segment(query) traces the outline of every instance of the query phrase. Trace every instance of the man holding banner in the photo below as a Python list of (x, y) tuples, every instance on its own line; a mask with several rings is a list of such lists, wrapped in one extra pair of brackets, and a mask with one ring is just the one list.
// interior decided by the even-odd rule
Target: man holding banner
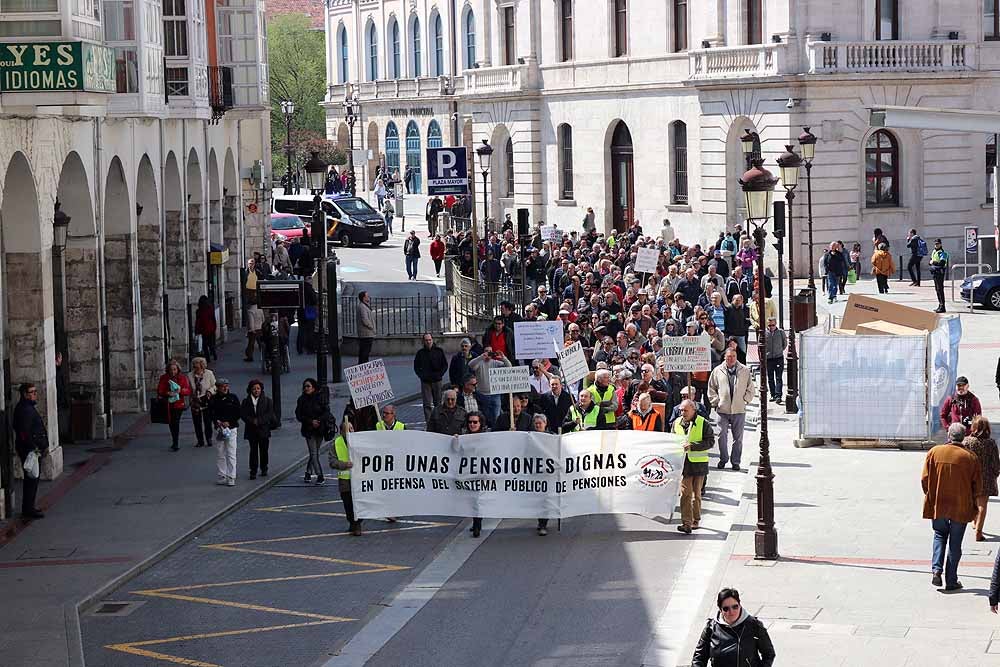
[(674, 423), (673, 432), (677, 435), (684, 436), (686, 440), (684, 447), (685, 453), (681, 484), (681, 506), (682, 524), (677, 527), (678, 531), (688, 534), (699, 527), (701, 515), (701, 496), (709, 469), (709, 459), (708, 452), (714, 445), (714, 435), (710, 423), (698, 413), (693, 401), (685, 399), (680, 406), (680, 416)]

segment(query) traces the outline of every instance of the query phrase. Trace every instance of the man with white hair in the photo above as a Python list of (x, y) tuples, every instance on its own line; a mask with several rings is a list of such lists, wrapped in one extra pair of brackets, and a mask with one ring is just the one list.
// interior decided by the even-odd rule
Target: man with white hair
[(685, 438), (685, 459), (682, 472), (681, 491), (681, 510), (682, 524), (676, 527), (678, 531), (688, 534), (699, 527), (701, 515), (701, 498), (709, 468), (709, 459), (708, 452), (714, 445), (714, 434), (710, 424), (697, 410), (692, 400), (684, 399), (680, 406), (680, 415), (674, 423), (673, 432)]
[(619, 405), (615, 388), (611, 382), (611, 372), (606, 369), (599, 369), (595, 375), (595, 383), (587, 390), (592, 394), (594, 401), (598, 406), (600, 411), (597, 428), (604, 430), (613, 430)]

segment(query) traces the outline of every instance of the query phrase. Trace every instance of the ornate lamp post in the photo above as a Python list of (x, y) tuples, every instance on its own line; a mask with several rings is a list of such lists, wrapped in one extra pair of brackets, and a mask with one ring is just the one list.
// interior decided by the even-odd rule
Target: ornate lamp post
[(746, 169), (751, 169), (752, 159), (759, 157), (759, 153), (756, 149), (760, 144), (759, 134), (747, 128), (740, 140), (741, 144), (741, 148), (746, 160)]
[(354, 126), (357, 121), (360, 114), (360, 104), (356, 92), (349, 97), (343, 103), (345, 111), (345, 121), (349, 127), (349, 142), (348, 165), (349, 170), (348, 185), (348, 189), (353, 197), (356, 195), (356, 182), (354, 158)]
[[(479, 158), (481, 172), (483, 179), (483, 222), (485, 231), (489, 215), (487, 178), (488, 177), (493, 149), (485, 138), (477, 149), (476, 152)], [(472, 224), (473, 245), (473, 280), (477, 281), (478, 263), (478, 243), (477, 224)]]
[[(816, 287), (814, 277), (814, 268), (813, 221), (811, 187), (811, 173), (812, 163), (815, 156), (815, 147), (817, 140), (816, 136), (811, 133), (809, 127), (803, 127), (803, 133), (798, 137), (806, 170), (807, 196), (808, 236), (809, 259), (808, 276), (808, 287), (815, 294)], [(812, 302), (815, 304), (815, 297)]]
[[(325, 217), (321, 204), (328, 164), (320, 158), (317, 152), (313, 152), (311, 157), (304, 166), (308, 186), (314, 195), (314, 206), (310, 238), (317, 261), (317, 302), (316, 335), (317, 381), (322, 389), (326, 390), (328, 379), (327, 371), (328, 363), (328, 354), (327, 341), (323, 323), (324, 299), (324, 282), (327, 270), (328, 249), (327, 244), (328, 240)], [(329, 301), (331, 319), (335, 318), (337, 305), (335, 294), (331, 294)], [(339, 342), (333, 340), (332, 345), (338, 348), (337, 358), (339, 356)], [(332, 291), (335, 292), (335, 283)]]
[(286, 132), (286, 142), (285, 146), (286, 158), (286, 182), (284, 188), (284, 195), (292, 195), (292, 164), (293, 160), (292, 153), (292, 147), (290, 135), (293, 116), (295, 112), (295, 104), (290, 100), (282, 100), (280, 105), (285, 122)]
[[(751, 167), (740, 180), (747, 204), (747, 223), (752, 226), (757, 249), (757, 266), (758, 350), (762, 378), (766, 377), (766, 355), (763, 329), (766, 325), (764, 297), (764, 259), (766, 228), (773, 200), (773, 191), (778, 181), (772, 174), (763, 167), (763, 160), (759, 157), (754, 157)], [(777, 560), (777, 535), (774, 524), (773, 473), (770, 460), (767, 413), (768, 397), (766, 381), (761, 381), (760, 386), (760, 459), (756, 478), (758, 514), (757, 529), (755, 533), (755, 559)]]
[(790, 318), (788, 347), (786, 352), (787, 374), (785, 405), (785, 413), (794, 414), (798, 412), (798, 358), (796, 348), (796, 336), (794, 310), (794, 222), (793, 209), (794, 191), (797, 186), (800, 168), (803, 162), (790, 145), (786, 145), (786, 151), (777, 160), (780, 170), (781, 180), (786, 192), (787, 214), (787, 231), (789, 250), (788, 276), (789, 284), (789, 306)]

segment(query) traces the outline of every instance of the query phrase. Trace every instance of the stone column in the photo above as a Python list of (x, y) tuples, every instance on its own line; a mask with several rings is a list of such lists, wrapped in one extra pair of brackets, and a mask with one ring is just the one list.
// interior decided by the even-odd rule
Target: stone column
[(49, 455), (42, 459), (41, 479), (51, 480), (59, 476), (63, 468), (62, 450), (58, 438), (58, 417), (56, 401), (56, 381), (52, 265), (51, 249), (47, 249), (40, 253), (6, 253), (5, 258), (7, 297), (6, 333), (10, 356), (11, 386), (15, 388), (24, 381), (34, 383), (38, 390), (38, 410), (47, 426), (50, 444)]
[(104, 251), (106, 303), (109, 338), (109, 352), (112, 410), (132, 413), (143, 409), (142, 374), (140, 357), (141, 339), (137, 293), (138, 288), (134, 266), (136, 260), (135, 236), (131, 234), (106, 235)]
[[(203, 206), (199, 203), (188, 203), (188, 283), (187, 304), (192, 320), (190, 324), (193, 331), (193, 319), (199, 297), (208, 293), (208, 251), (209, 245)], [(185, 330), (185, 336), (191, 333)]]
[(162, 247), (159, 227), (139, 224), (137, 232), (138, 270), (138, 281), (141, 309), (143, 362), (145, 387), (148, 394), (154, 390), (164, 366), (164, 360), (167, 341), (164, 336), (163, 283), (161, 257)]
[(166, 211), (166, 246), (164, 250), (166, 269), (166, 291), (168, 296), (169, 354), (183, 366), (187, 365), (188, 355), (187, 291), (187, 261), (185, 230), (183, 224), (182, 211)]
[(100, 333), (101, 323), (97, 262), (96, 237), (70, 238), (64, 253), (65, 271), (64, 322), (68, 345), (68, 389), (71, 401), (74, 395), (81, 395), (94, 404), (94, 439), (108, 437), (105, 411), (101, 339)]
[[(211, 275), (218, 275), (218, 284), (213, 298), (216, 311), (217, 325), (217, 343), (220, 344), (226, 340), (225, 326), (226, 316), (226, 296), (230, 291), (225, 274), (224, 267), (209, 266), (208, 270), (213, 273), (208, 277), (211, 282)], [(225, 245), (225, 239), (223, 227), (223, 214), (221, 200), (214, 199), (209, 201), (209, 215), (208, 228), (209, 252), (212, 244)]]
[(229, 250), (229, 257), (223, 269), (227, 295), (233, 298), (233, 310), (231, 319), (236, 329), (241, 328), (242, 317), (241, 306), (241, 281), (240, 277), (241, 259), (241, 238), (239, 220), (239, 195), (226, 195), (223, 202), (222, 217), (224, 246)]

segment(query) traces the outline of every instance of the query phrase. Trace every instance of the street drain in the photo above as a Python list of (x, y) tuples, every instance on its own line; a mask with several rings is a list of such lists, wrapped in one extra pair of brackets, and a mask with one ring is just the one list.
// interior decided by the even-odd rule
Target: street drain
[(119, 506), (136, 505), (142, 505), (159, 504), (164, 502), (167, 496), (147, 496), (141, 495), (139, 496), (125, 496), (117, 499), (114, 504)]
[(89, 614), (92, 616), (99, 616), (106, 617), (110, 616), (119, 617), (126, 616), (130, 614), (145, 603), (144, 601), (127, 602), (110, 601), (102, 603)]

